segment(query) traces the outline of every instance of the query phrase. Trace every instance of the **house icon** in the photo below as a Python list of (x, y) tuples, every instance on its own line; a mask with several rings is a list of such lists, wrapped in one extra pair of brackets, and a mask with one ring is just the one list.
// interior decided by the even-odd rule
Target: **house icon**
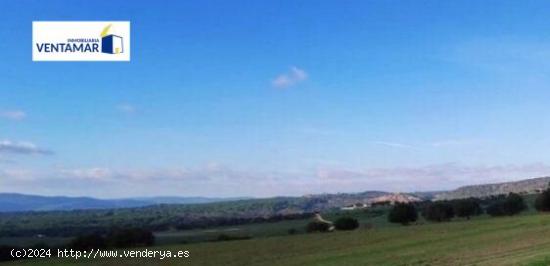
[(123, 38), (119, 36), (111, 34), (106, 36), (102, 37), (101, 44), (101, 52), (103, 53), (116, 54), (123, 53)]

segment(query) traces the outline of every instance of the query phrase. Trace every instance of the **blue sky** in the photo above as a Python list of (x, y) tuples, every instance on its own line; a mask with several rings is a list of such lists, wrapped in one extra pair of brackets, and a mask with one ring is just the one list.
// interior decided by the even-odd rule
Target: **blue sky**
[[(405, 191), (447, 189), (462, 185), (519, 179), (550, 174), (550, 118), (547, 114), (550, 91), (550, 23), (545, 12), (550, 6), (546, 1), (259, 1), (117, 1), (10, 1), (3, 1), (3, 21), (0, 25), (0, 168), (0, 191), (5, 192), (112, 197), (167, 195), (192, 196), (264, 196), (371, 190)], [(132, 49), (131, 62), (31, 62), (32, 20), (130, 20)]]

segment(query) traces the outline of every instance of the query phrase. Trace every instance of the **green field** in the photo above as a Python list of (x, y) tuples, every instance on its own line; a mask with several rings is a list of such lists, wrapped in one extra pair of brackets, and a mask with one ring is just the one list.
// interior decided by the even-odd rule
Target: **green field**
[(349, 232), (319, 233), (269, 237), (247, 240), (162, 246), (154, 249), (189, 250), (192, 257), (185, 259), (104, 259), (74, 261), (69, 259), (33, 260), (6, 263), (1, 265), (118, 265), (263, 265), (550, 265), (550, 215), (531, 214), (514, 217), (496, 218), (481, 217), (470, 221), (462, 220), (437, 224), (424, 224), (408, 226), (364, 228)]
[[(296, 220), (286, 220), (278, 222), (262, 223), (217, 227), (205, 229), (198, 229), (178, 231), (167, 231), (155, 233), (156, 241), (156, 245), (160, 245), (214, 241), (220, 234), (224, 234), (232, 236), (246, 236), (254, 238), (261, 238), (288, 235), (288, 231), (292, 229), (298, 234), (305, 234), (305, 228), (307, 224), (312, 219), (298, 219)], [(364, 227), (370, 226), (378, 228), (387, 227), (395, 227), (400, 225), (392, 224), (387, 222), (387, 209), (381, 208), (381, 210), (366, 212), (362, 210), (354, 211), (341, 211), (333, 212), (323, 215), (326, 219), (334, 221), (338, 218), (344, 216), (356, 218)]]

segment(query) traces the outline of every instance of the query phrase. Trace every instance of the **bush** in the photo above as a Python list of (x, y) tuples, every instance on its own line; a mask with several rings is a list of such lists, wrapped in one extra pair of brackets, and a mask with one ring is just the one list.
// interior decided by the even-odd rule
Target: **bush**
[(330, 224), (322, 222), (315, 221), (308, 223), (308, 225), (306, 226), (306, 230), (308, 233), (317, 232), (328, 232), (330, 228)]
[(505, 204), (503, 201), (499, 201), (497, 202), (492, 203), (487, 207), (486, 212), (491, 216), (503, 216), (507, 215)]
[(537, 196), (536, 200), (535, 201), (535, 206), (536, 210), (543, 212), (547, 212), (550, 211), (550, 188), (548, 189), (547, 189)]
[(425, 219), (432, 221), (439, 222), (448, 221), (454, 217), (454, 211), (453, 206), (449, 202), (443, 201), (437, 201), (435, 202), (429, 203), (424, 209), (422, 214)]
[(417, 211), (415, 206), (411, 204), (399, 203), (397, 203), (390, 211), (388, 215), (388, 221), (392, 223), (399, 223), (403, 225), (407, 225), (412, 222), (416, 221), (418, 217)]
[(511, 193), (503, 199), (498, 200), (494, 202), (488, 206), (486, 211), (489, 215), (494, 216), (503, 216), (507, 215), (509, 216), (514, 215), (519, 213), (527, 208), (522, 197), (518, 194), (514, 193)]
[(483, 213), (483, 211), (477, 199), (469, 198), (471, 199), (462, 199), (453, 201), (454, 211), (457, 217), (464, 217), (468, 219), (472, 216), (479, 215)]
[(342, 218), (338, 218), (334, 223), (335, 228), (339, 230), (354, 230), (358, 228), (359, 227), (359, 223), (356, 219), (349, 217), (340, 217)]

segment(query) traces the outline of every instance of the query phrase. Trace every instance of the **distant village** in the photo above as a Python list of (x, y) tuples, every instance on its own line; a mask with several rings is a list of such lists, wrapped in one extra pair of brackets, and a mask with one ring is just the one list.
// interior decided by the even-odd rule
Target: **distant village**
[(411, 195), (400, 193), (385, 195), (369, 199), (364, 202), (358, 202), (354, 204), (342, 207), (341, 210), (349, 210), (364, 209), (369, 208), (374, 206), (393, 205), (397, 203), (407, 203), (423, 201), (419, 198)]

